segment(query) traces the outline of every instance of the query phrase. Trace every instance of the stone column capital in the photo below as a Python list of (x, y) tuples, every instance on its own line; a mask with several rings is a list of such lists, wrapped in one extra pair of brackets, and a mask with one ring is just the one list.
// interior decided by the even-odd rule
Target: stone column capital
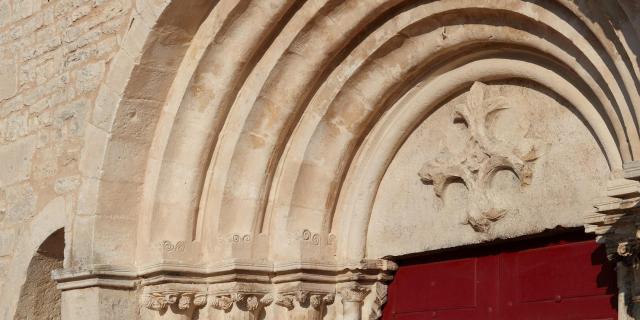
[(170, 307), (183, 311), (190, 310), (194, 308), (200, 308), (206, 305), (207, 301), (207, 295), (205, 292), (201, 292), (186, 290), (161, 289), (159, 290), (148, 290), (142, 294), (141, 301), (142, 306), (148, 309), (161, 312), (165, 312)]
[(623, 165), (624, 170), (621, 175), (608, 181), (605, 187), (605, 196), (597, 200), (594, 205), (595, 211), (587, 215), (585, 221), (585, 231), (595, 233), (597, 241), (605, 245), (608, 259), (617, 263), (619, 298), (619, 319), (626, 319), (628, 314), (633, 314), (635, 319), (640, 316), (640, 310), (639, 306), (640, 300), (640, 161), (631, 161)]
[(340, 292), (343, 302), (359, 302), (359, 303), (363, 302), (366, 297), (371, 291), (369, 288), (358, 284), (350, 284), (340, 289)]
[(595, 201), (594, 205), (595, 211), (585, 216), (585, 230), (596, 234), (597, 241), (606, 245), (608, 259), (616, 261), (627, 260), (638, 254), (637, 243), (639, 238), (640, 222), (640, 174), (635, 165), (629, 167), (629, 172), (625, 168), (624, 178), (617, 178), (609, 180), (605, 187), (605, 196)]

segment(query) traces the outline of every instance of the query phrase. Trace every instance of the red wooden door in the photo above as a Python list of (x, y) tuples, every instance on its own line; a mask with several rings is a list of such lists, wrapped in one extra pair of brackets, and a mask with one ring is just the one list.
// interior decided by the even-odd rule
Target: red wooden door
[(438, 319), (443, 320), (474, 319), (510, 320), (514, 319), (533, 320), (587, 319), (592, 320), (616, 319), (616, 282), (613, 264), (606, 261), (604, 249), (596, 245), (594, 240), (564, 238), (546, 242), (534, 242), (507, 245), (488, 249), (472, 249), (455, 253), (406, 262), (400, 261), (400, 267), (389, 289), (389, 300), (384, 309), (383, 320), (399, 320)]

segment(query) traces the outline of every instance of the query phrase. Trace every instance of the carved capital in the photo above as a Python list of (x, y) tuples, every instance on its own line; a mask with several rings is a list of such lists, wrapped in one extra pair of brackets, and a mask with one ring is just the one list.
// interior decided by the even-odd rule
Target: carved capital
[(293, 299), (294, 298), (290, 295), (277, 295), (275, 299), (275, 304), (290, 310), (294, 308)]
[(274, 299), (273, 295), (272, 294), (269, 294), (265, 295), (259, 300), (260, 304), (264, 306), (268, 306), (273, 303)]
[(371, 311), (369, 315), (369, 320), (379, 320), (382, 316), (382, 309), (383, 305), (387, 302), (387, 296), (388, 292), (387, 289), (387, 285), (379, 282), (375, 282), (377, 283), (372, 287), (375, 295), (375, 299)]
[(334, 302), (335, 298), (335, 294), (329, 293), (331, 294), (312, 294), (310, 298), (310, 306), (316, 309), (321, 309), (323, 306), (330, 305)]
[(267, 306), (271, 304), (273, 300), (272, 296), (270, 294), (266, 295), (258, 294), (244, 294), (242, 298), (235, 302), (239, 305), (244, 305), (248, 311), (255, 312), (253, 311), (258, 311)]
[(212, 297), (211, 306), (216, 309), (222, 310), (227, 312), (231, 310), (235, 304), (238, 308), (252, 312), (258, 311), (263, 308), (269, 305), (273, 302), (273, 297), (271, 294), (263, 295), (265, 294), (252, 293), (237, 292), (233, 293), (216, 295)]
[(169, 307), (174, 306), (179, 310), (188, 310), (192, 308), (198, 308), (203, 307), (206, 303), (206, 293), (201, 293), (189, 291), (179, 291), (167, 290), (165, 291), (155, 291), (144, 293), (142, 296), (141, 303), (145, 308), (156, 311), (165, 312)]
[(369, 288), (359, 285), (350, 285), (350, 286), (342, 288), (340, 292), (343, 302), (355, 302), (362, 303), (371, 290)]
[(301, 290), (297, 290), (294, 295), (299, 304), (306, 304), (309, 298), (309, 292)]
[(596, 211), (586, 216), (585, 221), (585, 230), (596, 234), (598, 241), (606, 245), (607, 252), (607, 256), (610, 260), (617, 261), (622, 261), (628, 263), (633, 263), (638, 260), (639, 246), (640, 215), (640, 182), (635, 180), (625, 179), (614, 179), (608, 182), (606, 189), (606, 197), (599, 200), (594, 206)]
[(323, 308), (325, 306), (333, 304), (335, 300), (335, 294), (331, 293), (325, 293), (321, 294), (312, 294), (310, 297), (310, 306), (315, 309), (319, 310)]
[(235, 301), (234, 300), (230, 295), (218, 295), (220, 296), (215, 296), (211, 298), (211, 307), (222, 310), (227, 311), (231, 310)]
[(618, 243), (617, 250), (616, 249), (617, 254), (621, 257), (629, 257), (633, 256), (638, 255), (638, 254), (640, 250), (640, 245), (637, 240), (633, 240), (629, 241), (626, 241)]
[(329, 305), (333, 303), (335, 299), (335, 293), (328, 293), (312, 292), (305, 290), (298, 290), (294, 292), (284, 293), (278, 294), (275, 299), (275, 304), (286, 308), (292, 310), (295, 306), (294, 301), (297, 301), (300, 306), (304, 308), (309, 307), (316, 309), (320, 309), (324, 306)]

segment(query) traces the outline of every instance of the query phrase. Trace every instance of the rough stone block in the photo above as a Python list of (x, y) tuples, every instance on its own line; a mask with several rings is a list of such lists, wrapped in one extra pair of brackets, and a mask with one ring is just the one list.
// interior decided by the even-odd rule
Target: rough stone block
[(17, 93), (18, 86), (17, 75), (17, 67), (14, 59), (6, 56), (0, 58), (0, 101), (4, 100), (13, 96)]
[(27, 183), (19, 184), (6, 188), (7, 206), (6, 215), (2, 222), (15, 223), (24, 221), (31, 217), (35, 213), (37, 197), (31, 185)]
[(0, 28), (9, 23), (11, 19), (11, 8), (9, 2), (9, 0), (0, 0)]
[(2, 159), (2, 164), (0, 167), (0, 187), (11, 185), (15, 183), (27, 180), (30, 176), (31, 170), (31, 165), (36, 145), (36, 136), (30, 136), (25, 138), (4, 146), (0, 146), (0, 159)]
[(5, 257), (13, 255), (14, 244), (17, 238), (17, 234), (15, 229), (11, 228), (0, 229), (0, 257)]

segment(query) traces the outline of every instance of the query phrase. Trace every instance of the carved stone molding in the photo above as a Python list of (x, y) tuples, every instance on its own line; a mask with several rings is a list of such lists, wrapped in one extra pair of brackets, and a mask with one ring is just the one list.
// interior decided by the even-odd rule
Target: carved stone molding
[(160, 247), (163, 251), (168, 252), (183, 252), (185, 249), (185, 242), (183, 241), (179, 241), (174, 244), (170, 241), (166, 240), (160, 243)]
[(289, 310), (293, 309), (294, 307), (293, 298), (292, 296), (284, 295), (278, 295), (275, 300), (275, 304), (279, 306), (283, 307)]
[(310, 304), (312, 308), (318, 309), (322, 308), (323, 305), (332, 305), (335, 300), (335, 295), (331, 293), (332, 294), (315, 294), (311, 295), (310, 300)]
[[(634, 240), (624, 241), (618, 243), (616, 252), (619, 257), (623, 259), (635, 258), (637, 259), (640, 252), (640, 240), (636, 239), (632, 239)], [(630, 263), (633, 261), (627, 261)]]
[(314, 309), (320, 309), (324, 306), (333, 304), (335, 297), (335, 293), (329, 293), (313, 292), (305, 290), (296, 290), (298, 291), (277, 294), (275, 300), (275, 304), (290, 310), (295, 308), (294, 300), (298, 303), (298, 305), (304, 308), (310, 307)]
[(256, 311), (269, 305), (273, 302), (273, 298), (271, 294), (243, 293), (236, 292), (238, 293), (215, 295), (211, 297), (211, 307), (228, 312), (235, 306), (240, 309), (252, 312)]
[(232, 307), (235, 302), (234, 300), (231, 296), (225, 295), (221, 295), (223, 296), (217, 296), (212, 298), (211, 306), (214, 308), (222, 310), (227, 311), (231, 310)]
[(625, 178), (620, 178), (609, 181), (606, 187), (606, 196), (595, 203), (595, 212), (588, 214), (585, 219), (585, 230), (596, 234), (598, 241), (606, 245), (607, 255), (610, 260), (623, 261), (629, 263), (639, 254), (638, 246), (640, 225), (640, 219), (638, 215), (640, 208), (640, 176), (636, 176), (640, 171), (637, 170), (638, 164), (634, 162), (626, 165), (624, 174)]
[(464, 151), (458, 154), (452, 154), (447, 150), (443, 150), (441, 155), (435, 159), (424, 164), (418, 175), (424, 184), (433, 184), (435, 195), (441, 198), (447, 186), (453, 182), (462, 182), (468, 189), (470, 198), (466, 221), (473, 229), (479, 232), (487, 232), (492, 223), (500, 219), (514, 209), (497, 207), (494, 200), (486, 191), (493, 175), (500, 170), (509, 170), (515, 173), (522, 185), (529, 185), (533, 174), (533, 163), (538, 158), (535, 141), (527, 141), (528, 145), (517, 148), (511, 146), (496, 138), (491, 134), (489, 116), (495, 113), (511, 107), (509, 101), (504, 97), (486, 97), (486, 85), (475, 81), (468, 94), (466, 104), (457, 106), (454, 111), (452, 122), (457, 123), (462, 123), (469, 134), (470, 138), (464, 147)]
[(312, 243), (312, 244), (317, 246), (320, 245), (320, 235), (317, 233), (313, 233), (310, 231), (306, 229), (304, 231), (303, 229), (302, 240), (304, 241)]
[(595, 205), (595, 211), (587, 215), (585, 219), (585, 230), (596, 234), (598, 242), (606, 245), (607, 259), (618, 262), (616, 270), (622, 282), (618, 283), (619, 296), (622, 297), (619, 306), (621, 319), (626, 319), (628, 315), (633, 315), (634, 320), (640, 318), (640, 186), (640, 161), (635, 161), (624, 164), (623, 177), (610, 180), (606, 187), (606, 197), (599, 199)]
[(157, 291), (147, 292), (143, 294), (141, 304), (148, 309), (161, 312), (165, 312), (170, 307), (174, 307), (178, 310), (189, 310), (193, 308), (199, 308), (205, 306), (207, 302), (207, 297), (206, 293), (187, 291), (163, 290), (165, 291)]
[[(218, 314), (229, 319), (262, 319), (268, 306), (277, 306), (274, 312), (280, 315), (285, 314), (288, 319), (304, 319), (321, 320), (327, 315), (328, 307), (335, 303), (336, 292), (339, 292), (342, 301), (351, 316), (343, 319), (361, 319), (364, 299), (372, 292), (376, 293), (375, 305), (364, 315), (377, 314), (386, 297), (384, 283), (390, 281), (397, 265), (391, 261), (383, 260), (364, 260), (350, 264), (332, 265), (321, 265), (297, 262), (262, 268), (253, 264), (248, 268), (243, 268), (244, 264), (228, 264), (223, 267), (207, 271), (187, 266), (158, 266), (148, 273), (136, 273), (132, 270), (127, 273), (134, 285), (120, 290), (142, 290), (138, 303), (145, 309), (154, 311), (156, 319), (190, 319), (198, 314)], [(86, 288), (95, 282), (86, 282), (93, 277), (102, 277), (102, 282), (125, 273), (104, 270), (100, 272), (66, 273), (55, 278), (71, 288)], [(207, 311), (197, 310), (208, 305)]]
[(358, 283), (353, 282), (343, 286), (340, 290), (340, 294), (342, 301), (342, 306), (343, 312), (342, 316), (344, 320), (358, 320), (362, 319), (363, 312), (362, 308), (364, 301), (367, 296), (372, 290), (367, 286), (362, 285)]

